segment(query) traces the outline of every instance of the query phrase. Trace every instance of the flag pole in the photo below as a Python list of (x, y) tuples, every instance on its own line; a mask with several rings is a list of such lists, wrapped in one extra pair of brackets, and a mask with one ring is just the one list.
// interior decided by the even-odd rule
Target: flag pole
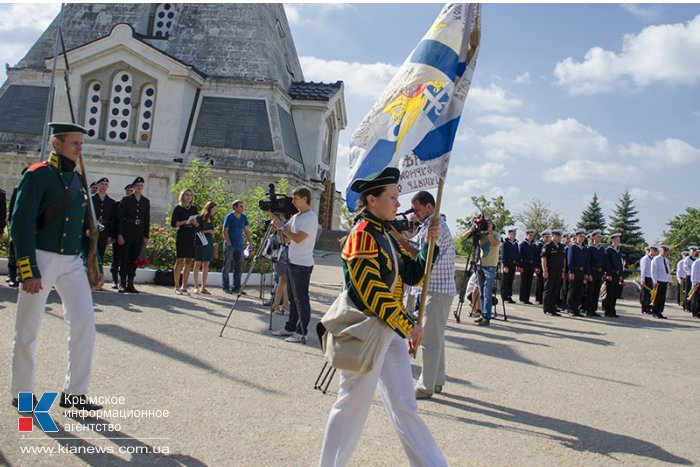
[[(434, 251), (434, 247), (436, 242), (434, 238), (430, 237), (428, 243), (428, 249), (424, 275), (417, 321), (418, 324), (422, 326), (423, 319), (425, 311), (425, 307), (427, 300), (429, 282), (432, 269)], [(438, 188), (436, 203), (431, 223), (440, 216), (440, 210), (444, 184), (444, 180), (440, 177)], [(411, 354), (415, 359), (417, 352), (417, 347), (412, 347)]]

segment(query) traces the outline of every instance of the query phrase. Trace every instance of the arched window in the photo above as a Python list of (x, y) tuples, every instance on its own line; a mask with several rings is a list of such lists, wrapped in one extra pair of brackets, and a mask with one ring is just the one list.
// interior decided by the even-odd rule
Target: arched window
[(131, 117), (131, 109), (132, 77), (127, 71), (118, 71), (113, 79), (110, 98), (110, 107), (106, 132), (106, 141), (117, 143), (126, 143), (129, 138), (129, 132)]
[(167, 38), (169, 34), (174, 18), (175, 14), (174, 4), (168, 3), (160, 4), (156, 7), (152, 28), (152, 36), (159, 37)]
[(139, 114), (136, 143), (146, 145), (150, 143), (151, 136), (156, 93), (155, 85), (149, 84), (142, 87), (139, 110)]
[(88, 133), (85, 138), (85, 140), (97, 140), (99, 136), (100, 120), (102, 110), (101, 93), (102, 84), (96, 80), (89, 82), (87, 90), (85, 105), (84, 125)]

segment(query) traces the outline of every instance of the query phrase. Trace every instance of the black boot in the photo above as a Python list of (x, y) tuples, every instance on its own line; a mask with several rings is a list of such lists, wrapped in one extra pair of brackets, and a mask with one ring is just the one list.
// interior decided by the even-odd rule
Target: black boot
[(129, 276), (127, 286), (125, 290), (130, 293), (134, 293), (138, 294), (139, 292), (134, 286), (134, 276)]
[(114, 289), (118, 289), (119, 287), (119, 279), (117, 274), (116, 273), (112, 273), (112, 281), (111, 288)]

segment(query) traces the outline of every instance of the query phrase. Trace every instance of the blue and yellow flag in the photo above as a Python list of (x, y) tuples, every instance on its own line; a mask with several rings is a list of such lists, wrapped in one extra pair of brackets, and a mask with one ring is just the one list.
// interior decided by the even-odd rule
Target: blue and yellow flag
[(349, 189), (355, 179), (366, 177), (389, 166), (398, 167), (401, 172), (399, 187), (402, 194), (437, 187), (440, 179), (445, 179), (453, 143), (476, 63), (480, 40), (480, 4), (448, 4), (408, 58), (354, 133), (350, 143), (350, 176), (346, 195), (347, 205), (351, 212), (355, 211), (359, 195)]

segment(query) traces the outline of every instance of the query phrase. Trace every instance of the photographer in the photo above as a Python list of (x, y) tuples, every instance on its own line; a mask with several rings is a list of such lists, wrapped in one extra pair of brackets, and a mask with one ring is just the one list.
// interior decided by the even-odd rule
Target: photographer
[[(477, 241), (481, 243), (480, 268), (484, 275), (483, 285), (479, 280), (480, 297), (482, 308), (482, 317), (475, 321), (480, 326), (489, 326), (491, 318), (493, 289), (496, 276), (496, 271), (499, 259), (500, 247), (500, 235), (494, 231), (496, 227), (491, 220), (484, 219), (483, 216), (479, 219), (475, 219), (470, 228), (464, 235), (464, 238), (470, 238), (473, 234), (479, 236)], [(481, 226), (485, 222), (486, 227), (484, 231)], [(475, 232), (478, 228), (482, 229), (479, 232)]]
[(273, 332), (274, 336), (288, 336), (286, 341), (305, 343), (310, 317), (309, 287), (310, 279), (314, 264), (313, 255), (318, 228), (318, 219), (316, 213), (310, 209), (311, 193), (307, 187), (298, 187), (292, 193), (292, 204), (299, 212), (293, 216), (287, 224), (283, 224), (279, 218), (272, 216), (272, 221), (277, 229), (290, 240), (288, 252), (289, 261), (288, 268), (288, 292), (290, 299), (290, 309), (289, 318), (283, 329)]
[[(425, 332), (421, 346), (422, 371), (415, 388), (416, 399), (424, 399), (432, 397), (433, 393), (441, 393), (446, 379), (445, 364), (444, 334), (453, 298), (457, 293), (455, 282), (455, 249), (453, 240), (446, 222), (441, 217), (439, 223), (441, 230), (441, 236), (436, 242), (439, 250), (432, 268), (425, 308), (425, 316), (422, 324)], [(421, 222), (417, 236), (416, 250), (410, 251), (410, 255), (415, 257), (426, 242), (426, 236), (431, 224), (435, 208), (435, 201), (432, 195), (426, 191), (420, 191), (413, 196), (411, 202), (414, 213), (418, 221)], [(415, 286), (411, 288), (411, 295), (420, 296), (423, 287)]]

